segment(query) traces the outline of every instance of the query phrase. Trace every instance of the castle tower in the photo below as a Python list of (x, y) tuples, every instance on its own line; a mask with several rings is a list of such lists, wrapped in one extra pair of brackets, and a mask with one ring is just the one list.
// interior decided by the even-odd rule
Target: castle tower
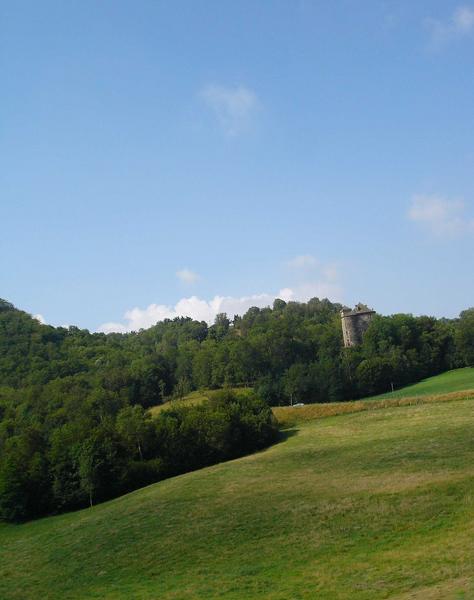
[(364, 304), (358, 303), (354, 309), (344, 308), (341, 312), (341, 320), (344, 343), (344, 347), (352, 347), (358, 345), (362, 342), (362, 338), (369, 325), (371, 320), (376, 313)]

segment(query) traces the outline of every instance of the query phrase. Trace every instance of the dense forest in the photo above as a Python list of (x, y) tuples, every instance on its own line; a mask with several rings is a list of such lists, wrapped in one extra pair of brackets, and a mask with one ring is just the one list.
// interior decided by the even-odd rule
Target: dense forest
[[(146, 330), (127, 334), (105, 334), (45, 325), (0, 299), (0, 518), (18, 520), (91, 504), (157, 480), (260, 449), (276, 439), (276, 426), (269, 406), (279, 404), (340, 401), (387, 391), (452, 368), (474, 364), (474, 309), (465, 310), (457, 320), (400, 314), (387, 317), (376, 315), (358, 348), (343, 348), (339, 311), (343, 306), (315, 298), (306, 303), (275, 301), (272, 308), (252, 308), (243, 316), (218, 315), (212, 326), (186, 318), (163, 321)], [(224, 389), (202, 406), (168, 409), (152, 420), (146, 409), (199, 388)], [(232, 392), (229, 387), (252, 387), (254, 392)]]

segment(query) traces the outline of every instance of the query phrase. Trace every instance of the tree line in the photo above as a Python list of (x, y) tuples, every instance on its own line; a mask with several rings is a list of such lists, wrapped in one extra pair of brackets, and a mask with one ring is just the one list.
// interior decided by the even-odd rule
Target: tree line
[(20, 423), (6, 423), (10, 430), (6, 436), (3, 430), (2, 450), (0, 464), (0, 518), (10, 521), (18, 521), (92, 505), (166, 478), (247, 454), (268, 446), (277, 439), (278, 429), (270, 407), (251, 392), (236, 392), (223, 390), (198, 406), (173, 406), (152, 419), (149, 413), (140, 405), (118, 404), (99, 411), (93, 403), (77, 401), (73, 413), (65, 416), (63, 411), (43, 413), (44, 418), (33, 414), (23, 415)]
[[(359, 348), (343, 348), (339, 304), (315, 298), (306, 303), (275, 301), (272, 308), (252, 308), (243, 316), (218, 315), (213, 326), (187, 318), (168, 319), (146, 330), (127, 334), (92, 333), (75, 327), (61, 328), (44, 325), (0, 299), (0, 517), (16, 520), (94, 503), (157, 480), (261, 448), (275, 439), (276, 429), (269, 406), (299, 402), (325, 402), (346, 400), (384, 392), (455, 367), (474, 365), (474, 309), (466, 310), (455, 320), (407, 315), (375, 316)], [(203, 406), (168, 410), (152, 420), (146, 409), (199, 388), (218, 388), (253, 387), (253, 394), (224, 392)]]

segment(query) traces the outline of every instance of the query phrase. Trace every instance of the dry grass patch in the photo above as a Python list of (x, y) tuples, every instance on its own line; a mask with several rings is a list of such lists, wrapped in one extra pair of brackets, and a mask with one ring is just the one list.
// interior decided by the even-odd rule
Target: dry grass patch
[(400, 398), (373, 400), (362, 400), (343, 402), (311, 404), (299, 407), (275, 407), (272, 409), (275, 416), (282, 427), (289, 427), (317, 419), (366, 411), (406, 406), (413, 406), (461, 400), (474, 399), (474, 390), (467, 390), (448, 393)]

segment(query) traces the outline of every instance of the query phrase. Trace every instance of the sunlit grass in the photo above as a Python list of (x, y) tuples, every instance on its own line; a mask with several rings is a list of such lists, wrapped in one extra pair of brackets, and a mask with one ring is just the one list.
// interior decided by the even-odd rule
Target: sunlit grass
[(376, 396), (375, 398), (386, 398), (441, 394), (458, 391), (474, 390), (474, 368), (466, 367), (449, 371), (433, 377), (428, 378), (417, 383), (391, 392)]
[(474, 368), (465, 368), (451, 371), (430, 378), (392, 393), (385, 394), (355, 401), (328, 403), (307, 404), (299, 407), (274, 407), (273, 411), (280, 424), (284, 427), (291, 426), (318, 418), (391, 407), (451, 401), (468, 397), (474, 397)]
[(474, 390), (466, 392), (455, 392), (444, 394), (424, 395), (405, 397), (398, 397), (375, 400), (371, 399), (345, 402), (329, 403), (310, 404), (299, 407), (273, 407), (273, 412), (282, 427), (289, 427), (320, 418), (373, 410), (395, 407), (407, 406), (445, 402), (451, 402), (457, 400), (474, 399)]
[(252, 599), (284, 600), (293, 599), (377, 600), (384, 598), (431, 600), (473, 598), (474, 546), (474, 401), (453, 396), (450, 401), (394, 407), (314, 420), (287, 431), (282, 442), (257, 454), (167, 480), (90, 509), (16, 526), (0, 526), (0, 598), (7, 600), (66, 599)]

